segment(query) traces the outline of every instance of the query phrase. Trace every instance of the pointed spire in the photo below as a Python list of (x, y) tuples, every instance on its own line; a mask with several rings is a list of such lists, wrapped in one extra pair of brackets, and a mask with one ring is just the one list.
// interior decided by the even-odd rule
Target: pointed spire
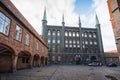
[(81, 22), (80, 16), (79, 15), (79, 25)]
[(46, 9), (45, 7), (43, 18), (43, 20), (47, 20), (46, 13)]
[(65, 26), (64, 18), (64, 14), (63, 13), (62, 20), (62, 25)]
[(62, 23), (64, 23), (64, 13), (62, 16)]
[(100, 24), (96, 13), (96, 25), (99, 24)]

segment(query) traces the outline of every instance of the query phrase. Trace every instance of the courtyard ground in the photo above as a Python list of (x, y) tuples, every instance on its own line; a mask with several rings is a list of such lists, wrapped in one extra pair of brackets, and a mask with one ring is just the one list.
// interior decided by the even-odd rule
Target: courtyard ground
[(95, 67), (80, 65), (51, 65), (53, 66), (48, 66), (36, 68), (21, 70), (18, 71), (13, 73), (1, 73), (0, 76), (0, 80), (120, 80), (120, 67), (114, 67), (116, 68), (103, 66), (101, 67)]

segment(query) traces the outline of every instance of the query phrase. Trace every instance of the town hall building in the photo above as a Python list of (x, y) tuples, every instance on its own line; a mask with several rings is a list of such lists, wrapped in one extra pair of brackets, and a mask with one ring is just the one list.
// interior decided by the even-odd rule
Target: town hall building
[(49, 62), (53, 64), (87, 64), (94, 61), (101, 62), (103, 63), (104, 61), (104, 52), (103, 47), (101, 34), (100, 25), (97, 15), (96, 16), (96, 23), (95, 28), (83, 28), (81, 25), (81, 21), (79, 16), (78, 21), (78, 27), (70, 26), (65, 26), (64, 15), (62, 17), (62, 24), (61, 26), (53, 25), (47, 25), (47, 21), (46, 10), (44, 12), (42, 23), (42, 35), (46, 42), (49, 48), (48, 52), (49, 58)]

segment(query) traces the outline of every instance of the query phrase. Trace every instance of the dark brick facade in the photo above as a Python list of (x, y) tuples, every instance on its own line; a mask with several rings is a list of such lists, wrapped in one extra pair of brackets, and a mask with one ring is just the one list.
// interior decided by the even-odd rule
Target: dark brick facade
[(44, 16), (42, 22), (43, 33), (42, 33), (44, 38), (48, 45), (49, 49), (49, 55), (50, 61), (51, 63), (66, 64), (82, 64), (86, 64), (93, 61), (104, 62), (103, 55), (104, 52), (103, 49), (101, 34), (100, 26), (99, 21), (96, 15), (96, 23), (95, 27), (97, 28), (82, 28), (81, 25), (80, 18), (78, 19), (78, 23), (79, 23), (78, 27), (72, 26), (65, 26), (64, 17), (63, 15), (63, 17), (62, 26), (51, 25), (47, 25), (46, 14), (46, 9), (44, 12)]
[[(7, 35), (6, 32), (3, 31), (4, 27), (1, 27), (5, 25), (1, 23), (3, 22), (0, 22), (0, 64), (0, 72), (16, 71), (16, 69), (30, 68), (40, 66), (46, 64), (47, 64), (48, 56), (48, 48), (46, 44), (41, 35), (38, 34), (35, 30), (22, 15), (9, 0), (0, 0), (0, 20), (1, 20), (5, 22), (3, 19), (4, 18), (3, 16), (7, 17), (10, 21), (10, 25), (4, 26), (7, 28), (9, 27), (9, 31), (8, 29), (5, 29), (9, 32), (8, 33)], [(16, 40), (15, 36), (17, 32), (16, 29), (17, 29), (16, 26), (17, 24), (22, 31), (23, 32), (17, 35), (21, 35), (21, 40), (18, 38), (21, 41)], [(26, 42), (26, 34), (28, 34), (28, 43), (24, 43)]]

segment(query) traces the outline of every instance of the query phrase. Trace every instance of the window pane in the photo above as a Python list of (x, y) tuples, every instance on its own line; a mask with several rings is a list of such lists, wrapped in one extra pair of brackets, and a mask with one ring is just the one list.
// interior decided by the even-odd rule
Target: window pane
[(10, 23), (10, 19), (2, 13), (0, 11), (0, 32), (6, 35), (8, 35), (9, 31)]
[(21, 41), (22, 33), (22, 29), (18, 26), (16, 24), (16, 28), (15, 37), (16, 40)]

